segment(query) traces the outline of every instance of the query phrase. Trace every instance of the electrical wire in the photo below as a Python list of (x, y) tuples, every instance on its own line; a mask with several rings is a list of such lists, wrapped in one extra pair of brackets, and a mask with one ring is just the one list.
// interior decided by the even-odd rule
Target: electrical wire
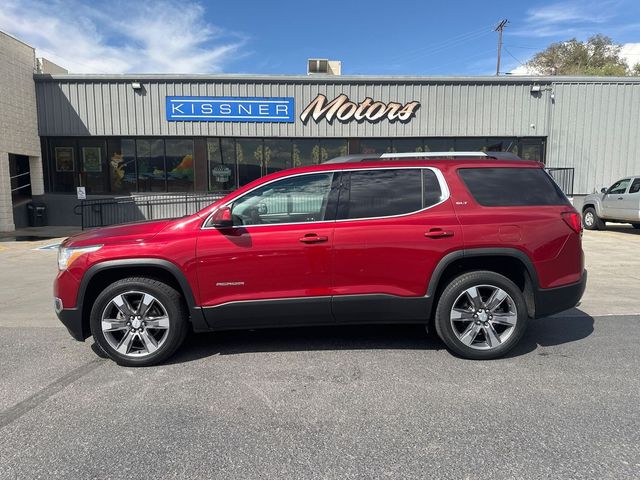
[(441, 42), (433, 44), (390, 58), (389, 61), (391, 62), (399, 60), (404, 60), (420, 56), (421, 58), (433, 55), (439, 53), (452, 47), (469, 41), (491, 33), (492, 29), (485, 27), (479, 29), (457, 35)]
[(519, 66), (524, 66), (526, 65), (517, 58), (508, 50), (504, 44), (503, 43), (503, 48), (507, 54), (515, 60), (521, 65)]

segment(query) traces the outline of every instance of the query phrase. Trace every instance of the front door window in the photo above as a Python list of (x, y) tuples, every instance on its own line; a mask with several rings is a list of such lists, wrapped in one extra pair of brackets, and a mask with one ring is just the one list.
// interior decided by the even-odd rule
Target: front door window
[(237, 200), (232, 205), (232, 213), (235, 225), (242, 226), (268, 224), (311, 222), (324, 220), (332, 179), (332, 173), (318, 173), (320, 174), (299, 175), (270, 183), (248, 193)]
[(625, 193), (630, 182), (630, 179), (624, 179), (617, 182), (612, 185), (607, 193), (610, 194), (623, 194)]

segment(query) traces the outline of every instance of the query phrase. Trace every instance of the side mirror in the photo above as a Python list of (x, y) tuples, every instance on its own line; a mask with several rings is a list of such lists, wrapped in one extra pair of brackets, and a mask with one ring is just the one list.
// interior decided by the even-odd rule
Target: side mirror
[(607, 192), (607, 188), (605, 187), (604, 187), (600, 190), (601, 192), (601, 193), (605, 194)]
[(211, 225), (216, 228), (228, 228), (233, 226), (232, 212), (230, 207), (226, 206), (218, 209), (213, 215)]

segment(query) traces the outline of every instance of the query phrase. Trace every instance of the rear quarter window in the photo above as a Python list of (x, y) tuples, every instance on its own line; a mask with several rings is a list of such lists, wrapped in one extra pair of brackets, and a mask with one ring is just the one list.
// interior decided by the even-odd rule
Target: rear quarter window
[(474, 198), (480, 205), (492, 207), (505, 206), (527, 206), (566, 205), (570, 204), (563, 192), (543, 169), (537, 168), (499, 167), (495, 168), (464, 168), (458, 170), (459, 175)]

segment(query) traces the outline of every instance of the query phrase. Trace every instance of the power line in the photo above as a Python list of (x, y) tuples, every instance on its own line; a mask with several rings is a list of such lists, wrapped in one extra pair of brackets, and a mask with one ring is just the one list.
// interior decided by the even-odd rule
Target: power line
[(526, 65), (522, 62), (511, 53), (506, 47), (507, 46), (503, 46), (504, 49), (506, 53), (519, 63), (521, 66), (525, 66)]
[[(458, 45), (491, 33), (490, 29), (483, 27), (483, 28), (457, 35), (441, 42), (435, 43), (392, 58), (388, 61), (403, 60), (416, 57), (420, 55), (422, 58), (439, 53), (453, 46)], [(422, 55), (419, 54), (426, 51), (426, 53)]]

